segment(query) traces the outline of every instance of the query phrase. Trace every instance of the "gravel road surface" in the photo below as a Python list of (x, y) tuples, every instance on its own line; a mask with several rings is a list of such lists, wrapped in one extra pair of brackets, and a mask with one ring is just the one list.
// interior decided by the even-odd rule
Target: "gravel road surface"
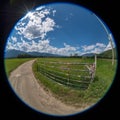
[(26, 62), (21, 65), (16, 69), (12, 72), (9, 78), (9, 83), (10, 81), (11, 86), (19, 98), (25, 103), (32, 108), (38, 111), (49, 114), (58, 115), (67, 115), (75, 113), (83, 109), (79, 109), (72, 106), (69, 106), (63, 103), (59, 100), (54, 97), (50, 91), (46, 91), (43, 85), (39, 83), (38, 82), (34, 76), (32, 69), (32, 65), (35, 60), (31, 60), (31, 61)]

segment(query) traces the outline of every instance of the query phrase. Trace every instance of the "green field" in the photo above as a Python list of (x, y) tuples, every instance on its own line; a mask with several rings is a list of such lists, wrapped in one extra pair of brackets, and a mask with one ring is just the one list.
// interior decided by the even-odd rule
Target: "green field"
[[(86, 105), (90, 105), (95, 103), (103, 97), (110, 87), (114, 79), (115, 74), (116, 72), (117, 62), (116, 60), (114, 65), (111, 64), (111, 60), (109, 59), (98, 59), (97, 61), (97, 65), (96, 74), (93, 82), (92, 83), (88, 82), (91, 80), (88, 78), (86, 80), (84, 76), (89, 76), (89, 73), (84, 71), (80, 71), (79, 73), (79, 70), (86, 70), (86, 66), (85, 68), (84, 63), (93, 63), (94, 61), (94, 59), (90, 58), (85, 59), (79, 58), (39, 58), (34, 62), (33, 67), (33, 71), (35, 76), (39, 81), (41, 83), (44, 85), (46, 90), (50, 90), (53, 94), (54, 96), (67, 104), (69, 104), (78, 107)], [(33, 59), (31, 58), (25, 58), (23, 59), (21, 58), (17, 59), (5, 59), (5, 65), (6, 73), (9, 77), (11, 71), (12, 71), (18, 67), (18, 66), (27, 61)], [(86, 82), (88, 83), (86, 89), (83, 89), (82, 86), (84, 86)], [(75, 84), (75, 86), (73, 86), (69, 83)], [(52, 79), (56, 76), (57, 80), (56, 79)], [(79, 83), (80, 86), (76, 87)], [(84, 65), (82, 65), (78, 64), (81, 63)], [(50, 74), (51, 78), (49, 76)]]
[(86, 64), (84, 59), (66, 58), (54, 58), (44, 59), (46, 58), (37, 60), (37, 70), (48, 78), (65, 85), (70, 86), (76, 88), (81, 88), (85, 89), (87, 86), (88, 88), (88, 86), (91, 81), (91, 77), (89, 73), (89, 71), (85, 65), (89, 65), (94, 62), (93, 59), (89, 59)]
[[(108, 90), (113, 82), (116, 71), (116, 60), (114, 65), (111, 64), (111, 60), (107, 59), (98, 59), (97, 61), (97, 65), (96, 74), (93, 82), (91, 84), (89, 81), (91, 80), (89, 79), (86, 80), (84, 77), (77, 77), (80, 76), (88, 76), (88, 72), (78, 72), (74, 70), (86, 70), (85, 65), (81, 65), (77, 64), (78, 65), (70, 64), (71, 63), (93, 63), (94, 61), (94, 59), (90, 58), (92, 59), (70, 58), (40, 58), (34, 63), (33, 68), (36, 78), (39, 79), (42, 84), (46, 86), (46, 88), (50, 90), (57, 98), (68, 104), (71, 104), (76, 106), (80, 106), (84, 104), (92, 104), (96, 102), (102, 98)], [(87, 86), (88, 86), (87, 89), (83, 89), (85, 84), (83, 84), (87, 81), (88, 82)], [(70, 83), (77, 85), (79, 84), (79, 86), (77, 88), (71, 85)], [(59, 78), (57, 81), (54, 77), (57, 76), (56, 78)], [(65, 68), (69, 68), (69, 70), (68, 70)], [(67, 70), (62, 69), (64, 68)], [(64, 81), (64, 82), (60, 82), (62, 81)], [(51, 77), (48, 76), (50, 75)], [(61, 77), (61, 81), (60, 80)]]
[(20, 65), (25, 62), (32, 59), (33, 58), (21, 58), (17, 59), (19, 58), (16, 58), (12, 59), (5, 59), (4, 63), (5, 65), (6, 73), (8, 77), (10, 75), (10, 71), (11, 72), (15, 69)]

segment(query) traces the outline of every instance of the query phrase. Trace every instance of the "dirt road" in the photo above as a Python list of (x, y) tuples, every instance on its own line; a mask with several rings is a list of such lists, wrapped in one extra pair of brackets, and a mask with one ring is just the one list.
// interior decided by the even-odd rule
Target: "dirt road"
[(61, 115), (67, 115), (73, 113), (74, 113), (81, 110), (82, 109), (75, 108), (71, 106), (68, 106), (63, 103), (55, 98), (52, 94), (51, 92), (45, 90), (43, 86), (39, 83), (38, 82), (34, 76), (33, 72), (32, 71), (32, 65), (35, 60), (32, 60), (25, 63), (20, 66), (15, 70), (12, 72), (9, 78), (9, 79), (11, 86), (15, 92), (20, 98), (23, 101), (29, 106), (35, 109), (36, 110), (40, 111), (44, 113), (50, 114)]

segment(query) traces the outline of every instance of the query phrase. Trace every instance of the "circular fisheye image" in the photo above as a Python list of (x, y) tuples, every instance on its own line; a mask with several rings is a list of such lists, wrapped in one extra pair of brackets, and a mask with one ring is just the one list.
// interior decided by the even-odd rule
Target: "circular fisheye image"
[(117, 65), (117, 54), (115, 41), (113, 36), (110, 30), (102, 20), (95, 14), (87, 9), (77, 5), (68, 3), (52, 3), (50, 4), (43, 5), (35, 8), (30, 11), (18, 21), (10, 33), (6, 43), (4, 59), (6, 73), (10, 87), (22, 102), (26, 104), (29, 108), (34, 110), (48, 115), (63, 116), (67, 116), (77, 114), (89, 109), (96, 105), (100, 100), (104, 98), (111, 86), (115, 78), (116, 71)]

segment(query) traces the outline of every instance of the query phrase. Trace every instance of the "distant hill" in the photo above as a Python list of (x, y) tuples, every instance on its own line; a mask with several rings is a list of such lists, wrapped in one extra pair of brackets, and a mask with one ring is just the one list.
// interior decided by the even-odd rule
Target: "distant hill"
[(60, 55), (48, 53), (44, 53), (36, 52), (28, 52), (29, 55), (38, 57), (42, 56), (49, 57), (55, 57), (60, 56)]
[(26, 54), (26, 52), (17, 50), (15, 50), (11, 49), (13, 50), (8, 50), (5, 52), (5, 56), (3, 57), (8, 58), (15, 58), (19, 55), (22, 54)]
[[(111, 59), (112, 57), (112, 50), (108, 50), (101, 53), (102, 54), (97, 55), (97, 57), (102, 58), (106, 58)], [(114, 50), (114, 56), (115, 54), (114, 58), (117, 58), (116, 48), (112, 49)]]
[[(106, 51), (105, 51), (99, 54), (97, 54), (97, 57), (100, 58), (104, 58), (111, 59), (112, 57), (112, 49)], [(93, 53), (86, 53), (88, 54), (83, 54), (82, 57), (94, 57), (95, 54)], [(116, 48), (113, 49), (114, 51), (114, 57), (116, 60), (117, 57)]]
[(5, 53), (5, 58), (15, 58), (20, 57), (18, 58), (23, 57), (59, 57), (60, 55), (48, 53), (32, 52), (27, 52), (16, 50), (7, 50)]
[(87, 54), (83, 54), (82, 57), (92, 57), (96, 54), (92, 53), (85, 53)]
[[(8, 50), (5, 52), (5, 56), (3, 57), (8, 58), (15, 58), (20, 57), (18, 58), (23, 57), (65, 57), (60, 55), (48, 53), (33, 52), (26, 52), (18, 50)], [(112, 57), (112, 50), (109, 50), (105, 51), (97, 55), (98, 58), (106, 58), (111, 59)], [(94, 53), (86, 53), (88, 54), (84, 54), (80, 57), (94, 57)], [(115, 58), (117, 58), (116, 50), (114, 47)]]

